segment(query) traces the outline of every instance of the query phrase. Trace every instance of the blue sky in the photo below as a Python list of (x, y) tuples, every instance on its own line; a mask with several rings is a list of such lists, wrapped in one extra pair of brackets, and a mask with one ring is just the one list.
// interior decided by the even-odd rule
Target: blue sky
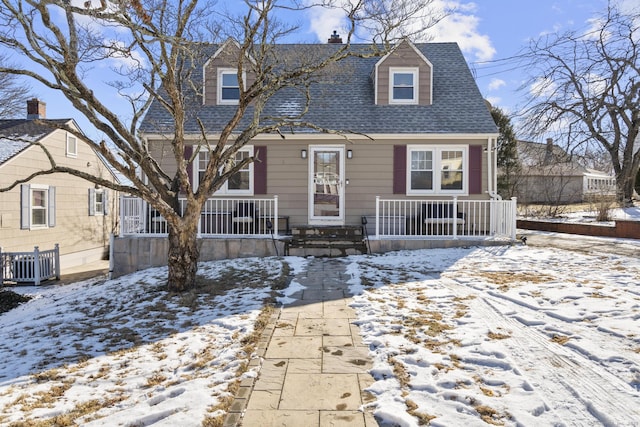
[[(514, 69), (514, 63), (507, 60), (515, 55), (526, 45), (528, 40), (537, 38), (546, 33), (587, 28), (593, 15), (606, 9), (607, 0), (479, 0), (475, 2), (460, 0), (434, 0), (437, 6), (442, 4), (457, 5), (459, 12), (438, 24), (431, 35), (434, 41), (453, 41), (459, 43), (475, 76), (482, 95), (492, 103), (508, 112), (516, 111), (525, 94), (517, 92), (525, 77), (523, 69)], [(103, 137), (60, 96), (54, 92), (34, 86), (34, 93), (48, 105), (47, 118), (74, 118), (91, 138)], [(307, 12), (298, 40), (325, 42), (334, 29), (340, 29), (340, 18), (334, 14), (329, 13)], [(108, 76), (108, 68), (95, 68), (89, 77), (95, 84), (94, 91), (117, 110), (121, 110), (122, 117), (128, 117), (121, 100), (113, 90), (99, 83)], [(639, 0), (619, 0), (624, 3), (634, 4)]]

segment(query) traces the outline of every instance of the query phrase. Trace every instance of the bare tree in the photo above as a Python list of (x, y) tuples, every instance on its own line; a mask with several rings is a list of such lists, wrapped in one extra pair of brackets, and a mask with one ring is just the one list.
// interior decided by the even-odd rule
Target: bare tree
[[(24, 113), (24, 107), (28, 99), (32, 96), (30, 92), (30, 87), (20, 80), (19, 76), (13, 74), (0, 72), (0, 118), (15, 118)], [(0, 54), (0, 64), (5, 64), (9, 63), (10, 59), (8, 55)]]
[(526, 67), (531, 73), (531, 78), (523, 88), (530, 91), (528, 101), (522, 113), (526, 130), (534, 136), (554, 131), (560, 133), (568, 141), (571, 149), (587, 153), (595, 145), (608, 153), (617, 183), (617, 200), (625, 205), (631, 202), (635, 179), (640, 166), (640, 9), (622, 12), (612, 0), (604, 14), (592, 22), (594, 26), (587, 32), (573, 32), (546, 36), (532, 43), (524, 57), (527, 61)]
[[(25, 178), (14, 185), (27, 181), (35, 175), (62, 172), (75, 175), (109, 188), (143, 198), (167, 220), (169, 237), (168, 288), (177, 291), (189, 289), (195, 282), (199, 254), (196, 239), (200, 212), (209, 195), (218, 189), (233, 175), (256, 159), (252, 157), (233, 163), (235, 153), (257, 135), (275, 131), (284, 126), (301, 126), (318, 131), (347, 134), (346, 129), (324, 129), (304, 121), (311, 97), (310, 87), (338, 62), (357, 56), (380, 56), (386, 54), (395, 42), (437, 22), (430, 14), (432, 0), (287, 0), (246, 0), (240, 3), (244, 13), (237, 17), (212, 2), (193, 0), (136, 0), (124, 1), (92, 0), (85, 2), (62, 0), (0, 0), (0, 44), (19, 53), (27, 64), (22, 67), (0, 66), (0, 72), (30, 77), (64, 95), (110, 142), (87, 142), (131, 182), (131, 186), (117, 185), (85, 173), (56, 165), (52, 160), (50, 169)], [(200, 80), (190, 78), (202, 70), (197, 61), (211, 49), (211, 42), (221, 43), (230, 36), (235, 37), (233, 59), (237, 67), (240, 90), (239, 101), (228, 121), (221, 129), (206, 129), (198, 117), (203, 91)], [(329, 8), (343, 12), (346, 36), (344, 44), (319, 56), (311, 50), (302, 56), (274, 54), (275, 43), (296, 29), (278, 20), (279, 12), (296, 13), (314, 8)], [(129, 65), (118, 70), (120, 78), (111, 84), (131, 105), (131, 120), (126, 122), (85, 84), (83, 76), (100, 63), (115, 58), (126, 61)], [(176, 173), (164, 171), (138, 133), (140, 121), (151, 108), (162, 108), (170, 113), (173, 122), (158, 124), (157, 134), (169, 135)], [(192, 118), (202, 125), (196, 144), (209, 152), (209, 162), (197, 188), (193, 188), (188, 178), (188, 165), (193, 158), (184, 159), (187, 134), (185, 123)], [(307, 104), (297, 116), (263, 117), (263, 110), (270, 97), (282, 90), (295, 90), (306, 95)], [(371, 43), (354, 47), (353, 39), (364, 34)], [(241, 77), (244, 72), (253, 73), (253, 83), (245, 85)], [(179, 193), (186, 198), (184, 210), (179, 206)]]

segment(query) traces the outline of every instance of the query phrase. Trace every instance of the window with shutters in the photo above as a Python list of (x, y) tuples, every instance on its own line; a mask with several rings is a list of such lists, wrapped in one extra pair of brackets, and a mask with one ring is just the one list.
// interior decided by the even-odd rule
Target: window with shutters
[(55, 227), (55, 187), (45, 185), (33, 184), (21, 184), (21, 229), (37, 229)]
[(108, 215), (108, 190), (103, 189), (99, 189), (89, 188), (89, 216), (101, 216)]
[[(253, 162), (245, 166), (229, 178), (218, 191), (213, 194), (217, 195), (253, 195), (254, 191), (253, 184), (254, 165)], [(197, 180), (197, 186), (201, 182), (209, 162), (209, 157), (210, 153), (207, 151), (199, 151), (197, 161), (197, 168), (195, 176)], [(231, 168), (247, 158), (253, 156), (253, 146), (246, 146), (236, 152), (229, 165)]]
[(468, 173), (468, 147), (458, 147), (452, 146), (442, 147), (409, 145), (407, 149), (407, 194), (411, 195), (434, 194), (467, 194), (466, 178)]

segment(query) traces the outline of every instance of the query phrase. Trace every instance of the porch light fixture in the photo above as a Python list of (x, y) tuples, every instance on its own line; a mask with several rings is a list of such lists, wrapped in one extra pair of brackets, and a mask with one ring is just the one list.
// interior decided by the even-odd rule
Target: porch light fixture
[(301, 157), (302, 159), (306, 159), (307, 157), (307, 151), (306, 149), (302, 149), (301, 152)]
[(352, 159), (353, 157), (353, 152), (350, 148), (348, 151), (347, 149), (347, 157), (348, 159)]

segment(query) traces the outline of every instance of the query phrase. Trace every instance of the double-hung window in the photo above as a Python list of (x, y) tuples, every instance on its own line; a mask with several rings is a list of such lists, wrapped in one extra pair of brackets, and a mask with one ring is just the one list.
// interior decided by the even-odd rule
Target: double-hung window
[(467, 147), (440, 147), (415, 145), (408, 147), (407, 153), (408, 157), (407, 180), (407, 194), (419, 195), (424, 194), (465, 194), (468, 190), (465, 182), (468, 172)]
[[(253, 163), (250, 163), (232, 175), (215, 194), (220, 195), (228, 194), (231, 195), (252, 195), (254, 191), (253, 186)], [(207, 151), (201, 151), (198, 153), (197, 172), (198, 183), (202, 181), (207, 166), (209, 162), (209, 157), (210, 153)], [(233, 167), (245, 159), (253, 156), (253, 147), (249, 146), (243, 148), (235, 153), (231, 160), (229, 166)]]
[(390, 91), (389, 98), (391, 104), (418, 104), (418, 78), (419, 68), (390, 68), (390, 82), (389, 87)]
[(55, 187), (46, 185), (30, 184), (21, 184), (21, 229), (33, 229), (55, 227), (55, 199)]
[(48, 189), (32, 188), (31, 191), (31, 227), (46, 227), (47, 225), (48, 193)]
[[(240, 85), (238, 79), (238, 71), (234, 69), (218, 69), (218, 104), (224, 104), (233, 105), (238, 104), (240, 97)], [(244, 80), (244, 74), (243, 76), (243, 82)]]

